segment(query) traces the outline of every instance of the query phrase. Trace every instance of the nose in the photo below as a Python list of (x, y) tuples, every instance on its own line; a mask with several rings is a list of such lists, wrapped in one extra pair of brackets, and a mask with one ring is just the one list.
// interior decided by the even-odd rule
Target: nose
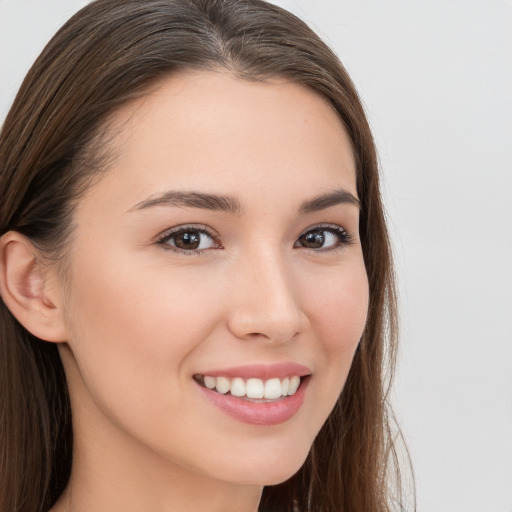
[(233, 299), (228, 317), (229, 330), (239, 339), (252, 340), (259, 339), (267, 342), (281, 344), (293, 339), (308, 330), (311, 322), (302, 307), (300, 293), (300, 284), (294, 276), (290, 266), (278, 256), (270, 252), (266, 252), (257, 257), (250, 258), (237, 271), (237, 278), (232, 281), (234, 289), (232, 295)]

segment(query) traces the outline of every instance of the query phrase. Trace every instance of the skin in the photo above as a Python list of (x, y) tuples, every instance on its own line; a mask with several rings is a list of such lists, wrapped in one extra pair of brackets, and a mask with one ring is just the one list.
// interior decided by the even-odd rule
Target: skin
[[(224, 72), (198, 72), (169, 77), (149, 94), (115, 114), (120, 129), (113, 143), (114, 160), (109, 171), (84, 194), (74, 214), (75, 234), (67, 259), (68, 281), (63, 284), (51, 268), (46, 279), (53, 306), (62, 311), (63, 338), (59, 348), (68, 379), (74, 418), (75, 449), (71, 482), (53, 511), (250, 511), (256, 511), (263, 487), (284, 481), (300, 468), (314, 439), (341, 392), (366, 321), (368, 302), (368, 285), (358, 233), (359, 207), (343, 203), (310, 213), (298, 212), (301, 203), (340, 188), (357, 197), (354, 161), (349, 139), (336, 113), (325, 100), (304, 87), (276, 79), (266, 83), (244, 81)], [(309, 367), (312, 373), (302, 409), (287, 422), (271, 426), (250, 425), (230, 417), (206, 400), (192, 375), (214, 369), (256, 363), (276, 363), (292, 361)], [(242, 208), (238, 213), (191, 207), (162, 205), (139, 209), (135, 206), (168, 190), (232, 196)], [(157, 242), (160, 234), (181, 225), (207, 226), (215, 237), (202, 236), (202, 248), (193, 254)], [(347, 244), (337, 234), (329, 235), (327, 247), (311, 248), (299, 244), (300, 236), (321, 224), (338, 225), (351, 235)]]

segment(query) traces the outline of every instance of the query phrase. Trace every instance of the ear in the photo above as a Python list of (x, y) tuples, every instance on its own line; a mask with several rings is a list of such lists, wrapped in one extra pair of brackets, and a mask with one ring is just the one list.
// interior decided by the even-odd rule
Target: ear
[(67, 340), (62, 305), (59, 301), (57, 282), (53, 273), (38, 260), (37, 256), (39, 252), (28, 238), (14, 231), (10, 231), (0, 238), (0, 294), (5, 304), (20, 323), (33, 335), (43, 340), (53, 342), (61, 342)]

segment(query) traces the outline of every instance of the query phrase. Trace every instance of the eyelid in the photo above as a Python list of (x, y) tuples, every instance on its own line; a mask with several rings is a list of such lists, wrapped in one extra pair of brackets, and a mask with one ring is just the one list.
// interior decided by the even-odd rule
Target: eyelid
[(193, 223), (189, 224), (182, 224), (166, 229), (160, 233), (155, 237), (155, 242), (165, 238), (177, 233), (188, 230), (193, 230), (205, 233), (213, 238), (215, 237), (219, 238), (219, 235), (211, 228), (207, 225), (203, 224), (196, 224)]

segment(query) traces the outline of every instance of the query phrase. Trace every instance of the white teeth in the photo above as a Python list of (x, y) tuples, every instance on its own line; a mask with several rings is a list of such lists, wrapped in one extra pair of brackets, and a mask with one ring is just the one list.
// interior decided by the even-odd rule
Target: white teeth
[(283, 396), (287, 396), (288, 395), (289, 385), (289, 378), (284, 378), (281, 384), (282, 388), (282, 394)]
[(216, 387), (217, 379), (213, 377), (207, 376), (204, 377), (204, 382), (205, 386), (209, 389), (212, 389)]
[(282, 393), (282, 387), (280, 379), (276, 378), (265, 381), (264, 390), (264, 399), (275, 399), (280, 397)]
[(218, 377), (216, 380), (216, 386), (215, 386), (218, 393), (225, 394), (230, 390), (230, 382), (228, 378), (222, 377)]
[(248, 398), (260, 399), (264, 397), (264, 385), (262, 379), (253, 378), (247, 379), (246, 389), (246, 393)]
[(232, 379), (225, 377), (219, 377), (203, 376), (202, 380), (205, 386), (209, 389), (215, 390), (221, 394), (229, 393), (234, 396), (239, 397), (245, 397), (253, 399), (262, 399), (273, 400), (295, 394), (301, 382), (301, 378), (297, 376), (287, 377), (282, 379), (276, 378), (272, 378), (265, 381), (258, 378), (250, 378), (246, 380), (238, 377)]
[(300, 384), (300, 379), (298, 376), (294, 376), (290, 378), (290, 379), (288, 391), (288, 395), (294, 395), (297, 390)]
[(238, 397), (244, 396), (246, 393), (246, 385), (243, 379), (239, 378), (234, 378), (231, 382), (230, 391), (233, 396), (237, 396)]

